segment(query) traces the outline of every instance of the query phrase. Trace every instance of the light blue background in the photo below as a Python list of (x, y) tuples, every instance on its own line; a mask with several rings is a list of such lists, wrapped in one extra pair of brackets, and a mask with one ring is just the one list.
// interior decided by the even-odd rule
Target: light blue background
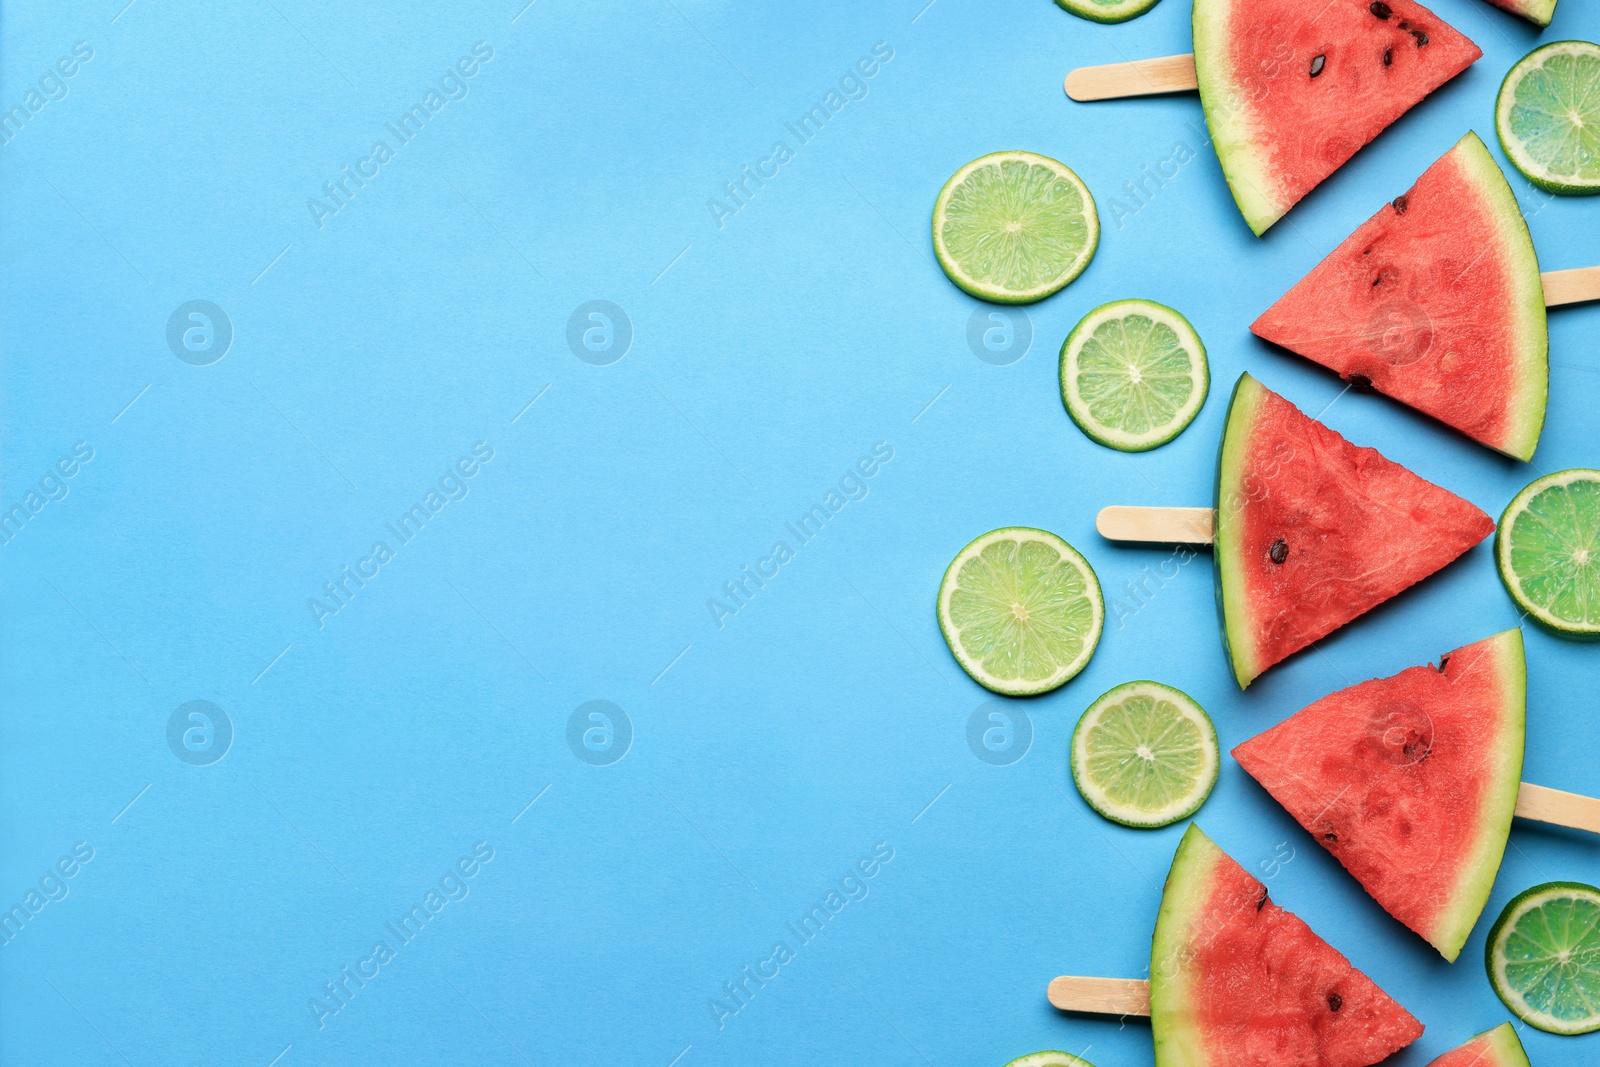
[[(1057, 973), (1142, 975), (1162, 877), (1182, 827), (1141, 834), (1096, 819), (1070, 787), (1064, 741), (1088, 701), (1117, 682), (1149, 676), (1194, 693), (1231, 747), (1331, 689), (1427, 660), (1517, 622), (1487, 546), (1238, 693), (1220, 653), (1205, 555), (1106, 635), (1089, 669), (1057, 693), (1025, 704), (1033, 748), (1011, 767), (980, 763), (964, 740), (968, 716), (989, 698), (948, 656), (932, 608), (943, 567), (977, 533), (1015, 523), (1054, 529), (1087, 553), (1113, 602), (1165, 552), (1111, 547), (1091, 527), (1103, 504), (1206, 504), (1225, 398), (1240, 370), (1494, 514), (1537, 472), (1593, 464), (1600, 307), (1553, 312), (1550, 420), (1533, 465), (1511, 462), (1251, 338), (1250, 320), (1471, 127), (1492, 142), (1491, 102), (1504, 71), (1539, 40), (1600, 36), (1594, 4), (1565, 0), (1545, 34), (1477, 0), (1436, 0), (1486, 57), (1365, 150), (1259, 241), (1242, 224), (1202, 135), (1194, 96), (1074, 106), (1060, 88), (1070, 67), (1189, 51), (1188, 5), (1169, 0), (1130, 24), (1099, 28), (1039, 0), (908, 0), (756, 5), (711, 0), (374, 2), (103, 0), (5, 6), (0, 106), (11, 108), (79, 40), (95, 55), (1, 150), (6, 509), (81, 440), (95, 456), (0, 552), (3, 597), (0, 905), (11, 907), (78, 841), (95, 855), (0, 953), (0, 1063), (13, 1064), (519, 1063), (993, 1065), (1041, 1047), (1083, 1052), (1101, 1067), (1150, 1063), (1148, 1026), (1058, 1015), (1043, 997)], [(1513, 893), (1548, 878), (1600, 881), (1600, 841), (1519, 823), (1485, 920), (1454, 967), (1391, 920), (1228, 759), (1200, 824), (1250, 869), (1292, 850), (1270, 890), (1414, 1011), (1429, 1029), (1396, 1063), (1416, 1066), (1506, 1017), (1480, 965), (1488, 922)], [(1067, 291), (1030, 309), (1033, 348), (1011, 366), (979, 361), (965, 341), (975, 307), (932, 264), (926, 225), (938, 188), (967, 159), (1007, 147), (1044, 151), (1073, 165), (1097, 195), (1105, 226), (1097, 259)], [(1055, 348), (1090, 306), (1133, 295), (1180, 307), (1208, 342), (1215, 388), (1191, 430), (1156, 453), (1127, 457), (1086, 441), (1060, 409)], [(1600, 652), (1530, 630), (1529, 780), (1594, 794)], [(482, 840), (495, 854), (436, 919), (319, 1029), (306, 1004)], [(494, 460), (320, 630), (307, 605), (464, 455), (481, 440)], [(306, 205), (480, 40), (494, 58), (321, 229)], [(833, 921), (720, 1029), (707, 1003), (778, 940), (880, 841), (895, 855)], [(1599, 201), (1546, 200), (1514, 173), (1545, 269), (1600, 263)], [(565, 739), (573, 709), (599, 698), (625, 708), (636, 734), (625, 759), (601, 768), (578, 760)], [(235, 335), (221, 362), (192, 367), (166, 347), (168, 315), (193, 298), (222, 305)], [(568, 350), (567, 316), (593, 298), (623, 306), (636, 334), (624, 359), (595, 367)], [(191, 767), (167, 747), (168, 716), (196, 698), (224, 708), (235, 736), (221, 762)], [(894, 457), (810, 544), (784, 531), (879, 441)], [(808, 145), (785, 130), (878, 41), (894, 56)], [(782, 537), (796, 556), (719, 629), (706, 603)], [(782, 138), (795, 156), (719, 229), (706, 203)], [(1110, 202), (1182, 142), (1196, 157), (1131, 218)], [(1524, 1034), (1539, 1067), (1594, 1062), (1600, 1039)]]

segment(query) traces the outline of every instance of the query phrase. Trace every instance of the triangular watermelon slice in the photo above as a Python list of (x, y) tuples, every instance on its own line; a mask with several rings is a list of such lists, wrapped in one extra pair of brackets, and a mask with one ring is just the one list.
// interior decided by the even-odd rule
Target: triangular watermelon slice
[(1371, 387), (1436, 418), (1496, 450), (1525, 461), (1533, 456), (1545, 416), (1548, 373), (1545, 299), (1533, 243), (1510, 186), (1478, 136), (1469, 132), (1407, 191), (1368, 220), (1250, 327), (1254, 333), (1331, 369), (1358, 385)]
[(1150, 996), (1156, 1067), (1234, 1067), (1239, 1064), (1284, 1067), (1369, 1067), (1420, 1037), (1423, 1026), (1300, 919), (1271, 902), (1265, 888), (1192, 824), (1180, 843), (1167, 880), (1153, 941)]
[(1241, 689), (1271, 666), (1445, 566), (1494, 531), (1494, 521), (1477, 507), (1386, 459), (1375, 450), (1353, 445), (1244, 373), (1235, 388), (1220, 450), (1215, 531), (1217, 590), (1224, 640)]
[(1251, 229), (1259, 236), (1320, 182), (1419, 101), (1481, 57), (1481, 49), (1427, 9), (1409, 0), (1195, 0), (1193, 11), (1195, 63), (1202, 103), (1224, 175)]
[(1525, 731), (1525, 665), (1521, 630), (1512, 629), (1452, 652), (1438, 666), (1414, 666), (1392, 677), (1364, 682), (1318, 700), (1284, 722), (1233, 749), (1233, 756), (1315, 839), (1332, 853), (1388, 912), (1432, 944), (1448, 960), (1455, 961), (1488, 899), (1505, 850), (1520, 787)]
[(1519, 16), (1541, 27), (1547, 27), (1552, 19), (1555, 11), (1557, 0), (1488, 0), (1494, 5)]
[(1465, 1044), (1433, 1061), (1427, 1067), (1530, 1067), (1530, 1063), (1512, 1024), (1507, 1022), (1492, 1030), (1477, 1036)]

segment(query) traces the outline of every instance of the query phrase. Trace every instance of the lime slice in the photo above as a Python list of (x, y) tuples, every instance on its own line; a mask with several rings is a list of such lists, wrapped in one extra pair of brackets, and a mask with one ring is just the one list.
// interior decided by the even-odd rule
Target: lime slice
[(1054, 159), (1028, 152), (1012, 151), (986, 155), (962, 167), (945, 185), (935, 204), (932, 226), (935, 252), (944, 271), (960, 288), (981, 299), (1002, 303), (1029, 303), (1057, 292), (1080, 274), (1095, 253), (1099, 232), (1098, 216), (1089, 190), (1073, 171)]
[(1105, 304), (1089, 312), (1065, 339), (1060, 356), (1060, 385), (1066, 410), (1085, 433), (1099, 443), (1123, 451), (1146, 451), (1172, 440), (1190, 424), (1208, 395), (1209, 377), (1205, 348), (1190, 323), (1176, 310), (1144, 299), (1127, 299)]
[(1026, 1055), (1010, 1061), (1005, 1067), (1095, 1067), (1090, 1062), (1069, 1053), (1053, 1050), (1046, 1050)]
[(1218, 777), (1220, 758), (1216, 731), (1206, 712), (1186, 693), (1153, 681), (1133, 681), (1117, 686), (1097, 699), (1081, 717), (1070, 742), (1070, 765), (1076, 786), (1090, 806), (1105, 818), (1127, 826), (1143, 828), (1164, 827), (1194, 814), (1208, 797)]
[(1590, 639), (1600, 637), (1600, 470), (1574, 469), (1551, 474), (1534, 481), (1513, 499), (1500, 521), (1495, 544), (1496, 559), (1502, 579), (1515, 602), (1538, 622), (1563, 635)]
[(1144, 13), (1154, 6), (1160, 0), (1055, 0), (1058, 6), (1083, 18), (1102, 23), (1118, 23), (1130, 20)]
[(1502, 147), (1513, 164), (1533, 183), (1552, 193), (1575, 195), (1600, 194), (1600, 45), (1582, 41), (1560, 41), (1540, 47), (1519, 61), (1505, 76), (1496, 103), (1496, 127)]
[(1549, 882), (1525, 891), (1508, 904), (1490, 932), (1485, 953), (1490, 982), (1501, 999), (1514, 1014), (1538, 1029), (1565, 1036), (1600, 1031), (1600, 889), (1579, 883)]
[(1007, 696), (1033, 695), (1055, 689), (1080, 672), (1095, 651), (1103, 626), (1104, 606), (1099, 582), (1086, 560), (1060, 537), (1041, 530), (1017, 527), (994, 530), (974, 540), (960, 552), (945, 573), (938, 596), (938, 618), (947, 643), (964, 670), (986, 688)]

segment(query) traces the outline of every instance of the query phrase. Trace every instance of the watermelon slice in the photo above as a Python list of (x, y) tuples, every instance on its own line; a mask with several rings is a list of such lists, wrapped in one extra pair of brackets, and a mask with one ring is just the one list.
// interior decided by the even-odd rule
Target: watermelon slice
[(1366, 448), (1356, 447), (1244, 373), (1235, 388), (1220, 451), (1215, 530), (1217, 591), (1224, 641), (1241, 689), (1270, 667), (1445, 566), (1494, 531), (1494, 521), (1480, 509)]
[(1494, 5), (1519, 16), (1541, 27), (1547, 27), (1553, 17), (1557, 0), (1488, 0)]
[(1532, 1067), (1512, 1024), (1507, 1022), (1492, 1030), (1478, 1036), (1456, 1049), (1433, 1061), (1428, 1067)]
[(1409, 109), (1480, 57), (1480, 48), (1424, 7), (1409, 0), (1195, 0), (1193, 11), (1195, 65), (1203, 107), (1224, 175), (1251, 229), (1259, 236), (1308, 192)]
[(1192, 824), (1180, 843), (1167, 880), (1153, 941), (1150, 994), (1156, 1067), (1369, 1067), (1415, 1040), (1423, 1031), (1422, 1025), (1297, 917), (1271, 902), (1264, 887)]
[(1506, 846), (1520, 786), (1525, 730), (1525, 664), (1521, 631), (1514, 628), (1447, 654), (1437, 666), (1415, 666), (1391, 677), (1364, 682), (1322, 698), (1279, 725), (1236, 747), (1232, 755), (1304, 828), (1351, 872), (1382, 907), (1454, 962), (1488, 899)]
[(1407, 191), (1368, 220), (1250, 327), (1255, 334), (1330, 368), (1357, 385), (1371, 387), (1436, 418), (1496, 450), (1525, 461), (1533, 456), (1544, 420), (1548, 377), (1545, 300), (1533, 243), (1510, 186), (1478, 135), (1469, 132)]

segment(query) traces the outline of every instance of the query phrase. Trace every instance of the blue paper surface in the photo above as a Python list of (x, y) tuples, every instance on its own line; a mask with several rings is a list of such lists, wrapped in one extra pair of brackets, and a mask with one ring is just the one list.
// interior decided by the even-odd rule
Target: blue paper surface
[[(1418, 663), (1518, 622), (1487, 546), (1238, 692), (1220, 651), (1207, 556), (1130, 600), (1168, 553), (1108, 545), (1092, 529), (1104, 504), (1207, 504), (1227, 390), (1244, 369), (1309, 412), (1495, 514), (1537, 473), (1594, 464), (1600, 307), (1552, 312), (1550, 416), (1534, 463), (1519, 465), (1252, 338), (1247, 323), (1470, 128), (1493, 145), (1492, 104), (1503, 72), (1538, 41), (1600, 37), (1594, 4), (1565, 0), (1543, 33), (1477, 0), (1437, 0), (1435, 11), (1482, 45), (1484, 58), (1366, 148), (1262, 239), (1251, 237), (1227, 193), (1193, 95), (1077, 106), (1060, 89), (1071, 67), (1189, 51), (1188, 5), (1169, 0), (1134, 22), (1101, 28), (1041, 0), (756, 4), (687, 0), (316, 4), (116, 1), (7, 5), (0, 28), (0, 107), (25, 109), (3, 142), (4, 507), (28, 510), (0, 547), (4, 743), (0, 747), (0, 905), (25, 909), (0, 948), (0, 1063), (33, 1064), (996, 1064), (1043, 1047), (1083, 1053), (1101, 1067), (1151, 1063), (1148, 1026), (1059, 1015), (1043, 999), (1055, 974), (1143, 976), (1161, 881), (1182, 827), (1140, 833), (1100, 821), (1072, 790), (1064, 746), (1082, 708), (1114, 683), (1149, 676), (1195, 695), (1229, 748), (1332, 689)], [(1199, 824), (1428, 1026), (1396, 1063), (1415, 1066), (1509, 1017), (1484, 979), (1483, 936), (1510, 896), (1545, 879), (1600, 882), (1600, 841), (1519, 822), (1486, 915), (1455, 966), (1394, 922), (1228, 758)], [(1043, 526), (1071, 540), (1099, 571), (1111, 612), (1100, 651), (1077, 680), (1037, 701), (999, 701), (966, 678), (943, 645), (932, 604), (945, 565), (975, 535), (1002, 525)], [(944, 179), (972, 157), (1011, 147), (1045, 152), (1074, 166), (1097, 196), (1104, 228), (1097, 258), (1073, 286), (1025, 311), (1026, 351), (983, 348), (990, 310), (953, 287), (931, 261), (928, 214)], [(1214, 390), (1191, 429), (1157, 452), (1127, 457), (1089, 442), (1061, 410), (1055, 350), (1085, 310), (1129, 295), (1161, 300), (1188, 314), (1209, 346)], [(1529, 629), (1528, 780), (1594, 794), (1600, 650)], [(1600, 263), (1600, 200), (1547, 198), (1512, 171), (1545, 270)], [(1031, 741), (1013, 763), (980, 760), (967, 737), (998, 706)], [(1600, 1037), (1556, 1038), (1521, 1028), (1539, 1067), (1594, 1063)], [(1126, 188), (1181, 155), (1177, 173), (1133, 199)], [(834, 492), (821, 532), (795, 531)]]

